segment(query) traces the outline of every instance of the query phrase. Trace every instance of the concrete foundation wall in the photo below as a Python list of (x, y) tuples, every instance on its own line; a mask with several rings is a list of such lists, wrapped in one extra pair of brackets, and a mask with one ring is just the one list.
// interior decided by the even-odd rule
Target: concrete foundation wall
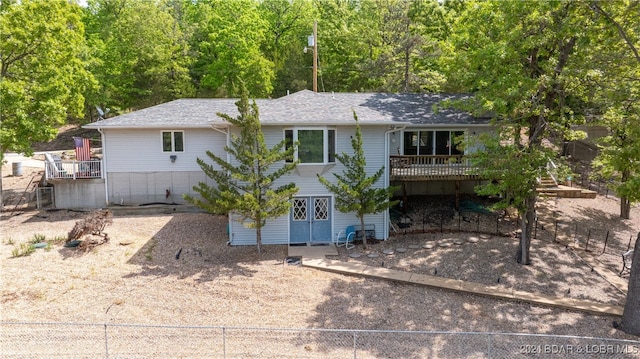
[(159, 202), (163, 202), (182, 204), (188, 203), (184, 200), (183, 195), (187, 194), (197, 197), (198, 195), (193, 189), (200, 181), (212, 185), (216, 184), (201, 171), (176, 171), (174, 172), (110, 172), (108, 175), (109, 197), (109, 202), (113, 204), (135, 205)]
[(83, 179), (79, 180), (69, 180), (49, 181), (54, 187), (54, 195), (55, 207), (61, 209), (70, 209), (85, 208), (89, 209), (98, 208), (102, 208), (106, 206), (105, 195), (105, 187), (103, 179)]

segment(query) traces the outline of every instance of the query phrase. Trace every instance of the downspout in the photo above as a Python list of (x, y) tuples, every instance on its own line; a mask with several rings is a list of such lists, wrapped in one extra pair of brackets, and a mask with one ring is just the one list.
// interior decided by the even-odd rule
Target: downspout
[[(233, 241), (233, 229), (232, 222), (233, 224), (232, 218), (232, 214), (231, 211), (228, 215), (228, 225), (227, 230), (229, 238), (227, 242), (226, 241), (226, 245), (231, 245)], [(210, 127), (215, 131), (224, 134), (226, 137), (226, 146), (229, 147), (230, 145), (230, 132), (228, 126), (223, 129), (216, 127), (213, 125)], [(230, 155), (227, 151), (226, 157), (227, 155), (227, 163), (230, 163)]]
[(102, 164), (101, 175), (104, 180), (105, 192), (105, 205), (108, 206), (109, 204), (108, 178), (107, 174), (106, 155), (106, 138), (102, 128), (98, 128), (98, 132), (99, 131), (101, 135), (102, 159)]
[[(407, 126), (405, 125), (399, 128), (395, 128), (395, 126), (388, 130), (386, 130), (384, 135), (385, 143), (384, 147), (386, 152), (385, 156), (386, 158), (386, 162), (384, 168), (384, 187), (388, 188), (390, 183), (389, 176), (389, 169), (390, 165), (389, 158), (390, 153), (389, 144), (389, 134), (400, 131), (404, 130)], [(384, 218), (384, 227), (383, 225), (384, 240), (387, 240), (389, 235), (389, 209), (387, 209)]]

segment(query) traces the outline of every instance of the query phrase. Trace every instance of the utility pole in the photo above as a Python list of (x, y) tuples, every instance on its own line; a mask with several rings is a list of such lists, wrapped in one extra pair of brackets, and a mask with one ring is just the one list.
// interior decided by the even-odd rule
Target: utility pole
[(318, 59), (318, 55), (317, 50), (318, 52), (317, 43), (318, 43), (317, 38), (317, 20), (314, 20), (313, 31), (313, 92), (317, 92), (317, 75), (318, 67), (317, 69)]

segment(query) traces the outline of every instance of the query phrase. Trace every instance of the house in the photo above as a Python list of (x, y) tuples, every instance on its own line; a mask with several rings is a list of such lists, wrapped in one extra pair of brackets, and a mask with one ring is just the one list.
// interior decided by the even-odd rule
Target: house
[[(442, 101), (460, 99), (462, 95), (354, 93), (318, 93), (305, 90), (280, 98), (256, 100), (266, 142), (270, 147), (287, 137), (300, 142), (294, 156), (301, 161), (294, 173), (279, 179), (284, 183), (295, 182), (300, 190), (292, 202), (290, 214), (269, 222), (262, 230), (263, 244), (310, 243), (330, 243), (340, 230), (357, 222), (355, 214), (338, 212), (334, 205), (334, 197), (318, 182), (317, 173), (333, 181), (332, 173), (341, 173), (344, 168), (335, 158), (335, 153), (352, 153), (351, 138), (355, 132), (354, 110), (358, 117), (363, 136), (368, 171), (374, 172), (384, 165), (386, 174), (376, 186), (385, 187), (393, 183), (402, 183), (404, 194), (456, 193), (472, 187), (479, 179), (472, 173), (464, 155), (476, 149), (463, 149), (457, 145), (459, 139), (490, 130), (489, 118), (476, 117), (468, 113), (448, 108), (435, 109)], [(192, 187), (200, 182), (210, 182), (196, 162), (197, 158), (207, 159), (206, 150), (225, 157), (224, 147), (239, 130), (220, 118), (217, 113), (237, 116), (237, 110), (234, 99), (181, 99), (89, 124), (83, 127), (98, 130), (102, 137), (102, 159), (100, 179), (94, 179), (95, 192), (104, 197), (102, 205), (136, 205), (154, 203), (184, 203), (183, 194), (197, 195)], [(255, 244), (255, 230), (244, 228), (231, 214), (229, 229), (229, 243), (235, 245)], [(387, 239), (389, 231), (389, 213), (366, 215), (365, 222), (377, 239)], [(57, 178), (57, 185), (83, 179)]]

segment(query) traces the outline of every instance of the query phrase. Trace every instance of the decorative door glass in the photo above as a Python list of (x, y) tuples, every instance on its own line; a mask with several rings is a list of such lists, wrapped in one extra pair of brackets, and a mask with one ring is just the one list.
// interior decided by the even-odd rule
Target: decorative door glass
[(293, 220), (296, 221), (306, 221), (307, 219), (307, 198), (296, 198), (295, 200), (294, 198), (293, 209)]

